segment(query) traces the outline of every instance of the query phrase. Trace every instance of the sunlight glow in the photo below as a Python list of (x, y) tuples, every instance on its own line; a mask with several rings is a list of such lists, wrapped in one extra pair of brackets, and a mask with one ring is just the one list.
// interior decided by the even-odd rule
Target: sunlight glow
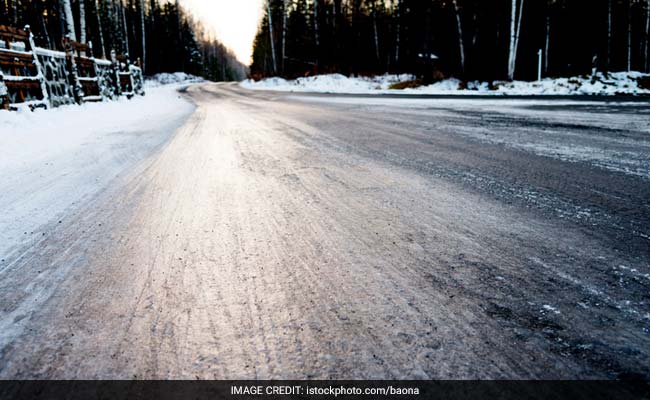
[(253, 42), (262, 13), (263, 0), (181, 0), (181, 4), (188, 8), (197, 18), (204, 22), (207, 31), (212, 31), (216, 34), (216, 38), (232, 50), (240, 61), (248, 65), (251, 60)]

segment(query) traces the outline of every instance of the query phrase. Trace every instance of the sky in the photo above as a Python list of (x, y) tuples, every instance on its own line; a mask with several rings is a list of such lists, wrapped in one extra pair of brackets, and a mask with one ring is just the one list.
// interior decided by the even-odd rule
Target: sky
[(180, 0), (182, 4), (204, 23), (208, 31), (214, 31), (218, 40), (233, 51), (240, 61), (248, 65), (251, 60), (253, 42), (262, 13), (263, 0)]

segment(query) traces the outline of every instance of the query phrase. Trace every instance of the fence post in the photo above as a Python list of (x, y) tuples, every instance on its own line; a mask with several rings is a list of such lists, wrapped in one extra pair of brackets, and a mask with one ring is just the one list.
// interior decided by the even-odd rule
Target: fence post
[(43, 98), (42, 100), (46, 107), (54, 107), (49, 98), (48, 89), (46, 83), (46, 76), (45, 71), (36, 53), (36, 47), (34, 41), (34, 37), (30, 25), (25, 25), (24, 30), (28, 33), (29, 51), (31, 52), (34, 64), (37, 70), (37, 77), (40, 83), (41, 90)]
[(90, 50), (90, 54), (88, 55), (93, 62), (94, 72), (95, 70), (95, 75), (97, 79), (97, 84), (99, 92), (100, 97), (101, 95), (102, 101), (103, 101), (107, 100), (102, 87), (102, 79), (100, 75), (100, 70), (98, 65), (97, 60), (94, 55), (93, 46), (92, 41), (89, 41), (88, 44)]
[(8, 90), (5, 84), (4, 85), (4, 80), (2, 72), (0, 70), (0, 110), (8, 110), (10, 106), (10, 104)]
[(113, 48), (110, 53), (111, 60), (112, 64), (113, 74), (115, 79), (115, 83), (114, 83), (117, 97), (121, 96), (121, 92), (122, 92), (121, 88), (120, 75), (120, 67), (116, 52)]
[(77, 52), (75, 45), (68, 35), (64, 39), (64, 50), (66, 54), (68, 60), (68, 64), (70, 68), (70, 82), (73, 87), (73, 92), (76, 104), (83, 104), (84, 100), (83, 91), (84, 89), (79, 78), (79, 72), (78, 67), (76, 62)]

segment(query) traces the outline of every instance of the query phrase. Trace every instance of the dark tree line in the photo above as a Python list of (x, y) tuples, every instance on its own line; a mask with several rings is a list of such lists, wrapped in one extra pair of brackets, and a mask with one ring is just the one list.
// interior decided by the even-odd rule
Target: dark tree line
[(0, 0), (0, 24), (18, 27), (30, 26), (38, 46), (61, 50), (62, 39), (67, 35), (76, 41), (93, 43), (94, 57), (109, 58), (112, 50), (133, 60), (139, 59), (147, 75), (163, 72), (181, 71), (218, 81), (243, 79), (247, 69), (235, 58), (234, 54), (216, 39), (209, 36), (201, 24), (176, 2), (157, 0)]
[(414, 73), (429, 76), (435, 71), (468, 79), (537, 79), (539, 57), (541, 51), (543, 76), (567, 76), (591, 73), (593, 66), (604, 72), (636, 70), (650, 72), (649, 40), (650, 22), (650, 0), (265, 0), (265, 12), (255, 40), (251, 73), (257, 77), (276, 75), (292, 77), (318, 73), (338, 72), (348, 74)]

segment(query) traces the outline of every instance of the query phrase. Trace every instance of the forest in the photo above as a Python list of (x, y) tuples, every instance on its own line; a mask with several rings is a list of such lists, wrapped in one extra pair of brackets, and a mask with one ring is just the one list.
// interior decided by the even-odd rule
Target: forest
[(320, 73), (333, 73), (369, 75), (388, 73), (413, 73), (429, 79), (453, 76), (468, 80), (535, 80), (540, 72), (543, 77), (573, 76), (591, 74), (594, 68), (605, 73), (609, 71), (650, 71), (649, 41), (650, 21), (650, 0), (266, 0), (264, 15), (255, 40), (251, 74), (257, 78), (274, 75), (297, 77)]
[(234, 54), (220, 42), (197, 20), (176, 1), (144, 0), (0, 0), (0, 24), (22, 28), (28, 24), (35, 38), (36, 45), (50, 49), (62, 49), (62, 39), (68, 35), (72, 40), (84, 43), (92, 43), (94, 56), (100, 58), (108, 58), (112, 50), (121, 55), (128, 55), (134, 62), (139, 59), (146, 75), (152, 75), (157, 73), (182, 71), (216, 81), (242, 80), (246, 75), (246, 67), (236, 59)]

